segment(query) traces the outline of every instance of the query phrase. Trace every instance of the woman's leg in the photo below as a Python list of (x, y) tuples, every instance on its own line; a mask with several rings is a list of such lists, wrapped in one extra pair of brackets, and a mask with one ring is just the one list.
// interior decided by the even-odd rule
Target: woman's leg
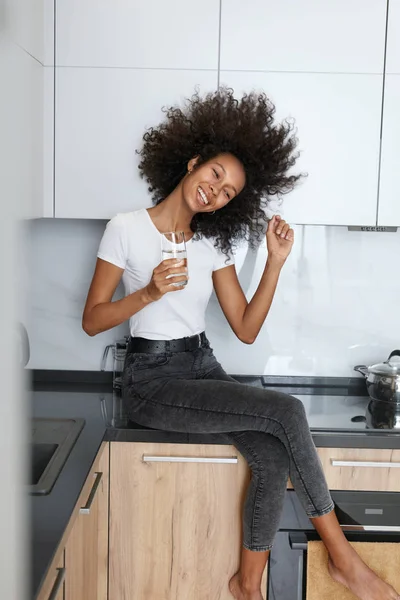
[(321, 516), (333, 510), (334, 505), (327, 486), (321, 463), (310, 432), (304, 406), (302, 402), (296, 398), (282, 393), (249, 386), (236, 382), (211, 378), (191, 379), (175, 377), (161, 377), (157, 380), (138, 380), (143, 372), (134, 373), (136, 377), (135, 394), (135, 406), (131, 410), (131, 418), (139, 423), (164, 430), (188, 433), (232, 433), (244, 431), (256, 431), (269, 434), (279, 439), (285, 447), (290, 460), (290, 479), (307, 515), (311, 517)]
[[(360, 598), (390, 598), (399, 599), (400, 595), (380, 579), (376, 575), (360, 558), (345, 536), (333, 510), (328, 514), (310, 519), (325, 545), (329, 553), (328, 568), (331, 576), (350, 590)], [(271, 504), (267, 505), (266, 514), (269, 514), (272, 504), (275, 521), (275, 533), (278, 529), (281, 512), (278, 507), (283, 504), (287, 483), (287, 475), (284, 474), (285, 456), (281, 454), (279, 446), (271, 445), (269, 435), (265, 436), (250, 431), (232, 435), (232, 441), (250, 464), (257, 461), (251, 457), (244, 446), (250, 443), (253, 447), (253, 453), (259, 456), (261, 465), (268, 464), (268, 482), (276, 486), (282, 472), (284, 479), (284, 489), (273, 489), (272, 500), (268, 500)], [(241, 555), (240, 571), (234, 575), (230, 581), (230, 588), (234, 597), (239, 600), (257, 600), (262, 599), (260, 588), (261, 578), (270, 553), (270, 548), (264, 552), (248, 550), (252, 546), (244, 544)], [(210, 373), (208, 377), (229, 381), (236, 381), (219, 368)], [(270, 524), (268, 535), (270, 540), (274, 539), (274, 518)], [(249, 493), (247, 499), (249, 507), (254, 499), (253, 493)], [(256, 434), (256, 438), (248, 437)], [(270, 464), (276, 460), (275, 466)], [(244, 532), (246, 526), (244, 522)]]
[[(266, 551), (271, 549), (280, 524), (288, 482), (290, 465), (289, 456), (285, 447), (279, 439), (269, 434), (255, 431), (244, 431), (224, 434), (228, 441), (236, 447), (245, 459), (251, 470), (252, 476), (246, 495), (243, 512), (243, 547), (254, 552)], [(206, 378), (221, 381), (237, 382), (220, 368), (206, 374)]]
[(241, 554), (239, 571), (231, 578), (229, 585), (232, 595), (239, 600), (246, 599), (263, 600), (261, 589), (261, 580), (276, 534), (278, 530), (283, 508), (289, 474), (289, 457), (284, 445), (275, 437), (265, 433), (247, 431), (225, 434), (228, 441), (238, 449), (249, 465), (252, 475), (247, 491), (243, 511), (243, 542)]
[[(144, 425), (165, 430), (189, 433), (228, 433), (246, 431), (255, 431), (268, 433), (278, 438), (286, 448), (290, 463), (290, 477), (294, 488), (304, 508), (324, 542), (329, 552), (337, 556), (346, 556), (346, 562), (334, 562), (330, 569), (333, 577), (348, 587), (362, 600), (398, 600), (400, 597), (395, 590), (377, 577), (361, 560), (348, 543), (333, 512), (333, 504), (318, 455), (309, 429), (304, 407), (301, 401), (285, 394), (261, 389), (226, 380), (207, 379), (193, 368), (189, 379), (187, 364), (180, 374), (180, 363), (183, 357), (176, 356), (163, 370), (151, 370), (144, 376), (137, 373), (136, 383), (130, 385), (129, 394), (135, 394), (135, 400), (131, 407), (131, 417)], [(258, 600), (261, 595), (242, 595), (239, 600)], [(131, 375), (127, 372), (127, 379), (132, 381)], [(366, 590), (365, 579), (369, 583)]]
[[(252, 475), (247, 491), (243, 511), (243, 542), (241, 552), (239, 571), (230, 579), (229, 585), (232, 595), (237, 599), (251, 598), (257, 600), (263, 600), (261, 585), (262, 577), (280, 523), (287, 487), (290, 463), (288, 454), (283, 444), (274, 436), (260, 432), (244, 431), (224, 435), (240, 452), (250, 467)], [(213, 371), (206, 376), (215, 380), (236, 381), (220, 368)]]

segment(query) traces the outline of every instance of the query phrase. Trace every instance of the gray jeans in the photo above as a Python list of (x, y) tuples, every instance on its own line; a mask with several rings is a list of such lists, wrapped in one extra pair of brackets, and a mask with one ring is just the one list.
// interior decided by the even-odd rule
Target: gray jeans
[(309, 517), (321, 516), (333, 510), (334, 506), (309, 428), (304, 407), (301, 401), (289, 395), (244, 385), (227, 375), (216, 359), (208, 341), (194, 351), (172, 353), (127, 353), (123, 377), (123, 392), (129, 416), (134, 421), (145, 426), (163, 430), (187, 433), (220, 433), (239, 450), (250, 466), (252, 475), (245, 502), (243, 516), (243, 546), (250, 550), (263, 551), (272, 548), (275, 536), (278, 530), (289, 477), (306, 513)]

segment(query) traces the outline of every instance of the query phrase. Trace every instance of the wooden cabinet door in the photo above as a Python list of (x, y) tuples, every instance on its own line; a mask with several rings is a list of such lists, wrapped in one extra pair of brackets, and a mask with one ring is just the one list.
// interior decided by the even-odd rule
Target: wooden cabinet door
[[(244, 495), (249, 479), (249, 470), (244, 459), (232, 445), (193, 445), (115, 442), (110, 446), (110, 533), (109, 600), (189, 600), (232, 600), (228, 585), (230, 577), (238, 570), (241, 544), (241, 518)], [(264, 595), (266, 590), (266, 572), (263, 581)]]
[[(320, 458), (328, 485), (331, 490), (377, 491), (386, 492), (400, 492), (400, 449), (344, 448), (317, 447), (317, 451)], [(289, 478), (288, 489), (293, 487)]]
[(65, 567), (65, 561), (64, 550), (58, 552), (56, 557), (51, 567), (44, 583), (42, 587), (37, 600), (65, 600), (64, 591), (66, 570)]
[(65, 600), (107, 600), (108, 543), (108, 497), (109, 475), (109, 445), (107, 444), (97, 463), (89, 476), (92, 483), (89, 492), (84, 500), (85, 504), (80, 510), (69, 536), (65, 551), (65, 561), (67, 572), (65, 587)]
[(346, 448), (317, 448), (330, 489), (383, 491), (400, 492), (400, 450), (388, 449)]

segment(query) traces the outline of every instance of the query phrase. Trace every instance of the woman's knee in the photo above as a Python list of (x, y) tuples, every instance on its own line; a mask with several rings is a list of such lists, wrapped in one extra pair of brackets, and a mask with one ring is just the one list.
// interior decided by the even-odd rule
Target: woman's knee
[(275, 392), (280, 396), (276, 399), (280, 407), (285, 409), (285, 413), (288, 417), (302, 419), (306, 419), (306, 412), (305, 407), (302, 401), (296, 397), (291, 395), (279, 392)]
[(276, 473), (289, 471), (289, 455), (283, 443), (276, 437), (271, 434), (253, 431), (248, 432), (242, 432), (235, 434), (234, 443), (245, 459), (255, 476), (267, 472), (271, 474), (272, 469)]

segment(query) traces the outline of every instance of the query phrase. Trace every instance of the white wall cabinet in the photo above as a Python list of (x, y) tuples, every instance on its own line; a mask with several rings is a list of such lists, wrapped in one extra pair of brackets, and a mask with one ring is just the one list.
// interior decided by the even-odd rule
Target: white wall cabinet
[(284, 197), (282, 208), (284, 216), (292, 223), (303, 224), (350, 225), (375, 225), (377, 200), (381, 110), (382, 75), (362, 75), (299, 73), (265, 73), (221, 72), (221, 81), (233, 87), (238, 94), (252, 88), (265, 91), (277, 107), (276, 119), (281, 120), (288, 117), (295, 119), (301, 155), (294, 168), (294, 172), (305, 172), (309, 174), (293, 192)]
[(8, 3), (7, 10), (7, 14), (15, 41), (22, 48), (43, 65), (54, 65), (54, 0), (14, 0)]
[(378, 225), (387, 226), (400, 226), (400, 202), (398, 188), (398, 175), (400, 168), (400, 154), (398, 141), (400, 136), (400, 0), (389, 0), (389, 10), (387, 42), (385, 87), (384, 92), (384, 104), (382, 130), (381, 166), (380, 179), (378, 213)]
[(55, 216), (67, 218), (98, 218), (109, 219), (118, 212), (133, 210), (151, 205), (151, 199), (144, 181), (140, 179), (137, 167), (139, 158), (134, 151), (140, 147), (145, 128), (156, 125), (163, 119), (162, 106), (181, 102), (193, 93), (195, 86), (199, 85), (201, 91), (211, 91), (217, 88), (217, 71), (207, 71), (62, 68), (57, 71), (56, 89), (55, 182)]
[[(15, 156), (15, 164), (18, 168), (13, 178), (23, 217), (27, 219), (53, 216), (53, 144), (54, 66), (45, 66), (54, 64), (54, 0), (39, 0), (35, 2), (24, 0), (16, 0), (7, 6), (7, 32), (12, 43), (8, 66), (12, 76), (10, 89), (5, 92), (5, 103), (6, 127), (10, 131), (2, 131), (1, 135), (8, 140), (8, 150), (9, 158)], [(13, 97), (13, 106), (7, 108), (7, 97)]]
[(400, 198), (398, 182), (400, 167), (400, 152), (399, 148), (400, 130), (400, 74), (396, 75), (386, 75), (385, 84), (384, 104), (382, 138), (381, 165), (379, 197), (378, 224), (384, 226), (400, 226)]
[(386, 64), (386, 72), (390, 74), (400, 74), (400, 0), (389, 0), (388, 28), (387, 39)]
[(218, 69), (219, 16), (220, 6), (219, 0), (202, 0), (201, 4), (194, 5), (183, 0), (174, 0), (168, 3), (157, 0), (136, 1), (128, 0), (100, 1), (96, 0), (57, 1), (56, 20), (56, 65), (68, 66), (124, 67), (153, 68)]
[[(295, 191), (284, 198), (283, 213), (294, 224), (359, 225), (373, 226), (379, 224), (392, 225), (400, 221), (393, 194), (396, 165), (395, 139), (399, 132), (397, 75), (387, 75), (384, 116), (380, 198), (378, 211), (378, 181), (382, 94), (387, 6), (386, 0), (340, 0), (323, 3), (311, 0), (273, 2), (269, 0), (222, 0), (221, 16), (218, 0), (205, 0), (200, 10), (195, 10), (182, 0), (174, 0), (172, 5), (152, 0), (142, 3), (119, 0), (113, 3), (93, 0), (56, 2), (55, 168), (44, 173), (45, 205), (44, 215), (65, 218), (111, 218), (115, 213), (151, 205), (146, 185), (139, 177), (135, 150), (140, 147), (144, 130), (163, 119), (162, 105), (174, 104), (191, 95), (198, 84), (202, 92), (215, 90), (219, 82), (232, 86), (237, 94), (254, 89), (265, 91), (277, 106), (276, 118), (294, 117), (297, 126), (301, 155), (294, 170), (309, 173)], [(389, 0), (389, 14), (386, 64), (388, 73), (400, 73), (400, 0)], [(53, 149), (52, 110), (49, 102), (45, 115), (48, 121), (44, 139), (47, 165)], [(221, 19), (220, 57), (218, 57), (220, 15)], [(53, 175), (55, 195), (52, 203)]]
[[(228, 70), (301, 71), (349, 73), (382, 73), (384, 60), (385, 26), (387, 4), (386, 0), (331, 0), (322, 2), (318, 0), (281, 0), (277, 2), (273, 0), (222, 0), (221, 39), (221, 69)], [(399, 0), (390, 0), (397, 5)]]

